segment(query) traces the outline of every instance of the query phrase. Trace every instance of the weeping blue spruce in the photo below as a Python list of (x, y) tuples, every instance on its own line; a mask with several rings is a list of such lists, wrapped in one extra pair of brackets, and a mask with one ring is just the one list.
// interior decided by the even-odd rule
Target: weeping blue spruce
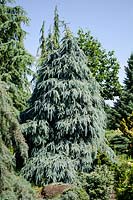
[(67, 29), (64, 37), (61, 42), (59, 49), (52, 52), (39, 70), (38, 73), (38, 78), (32, 95), (29, 101), (29, 108), (21, 114), (22, 127), (22, 131), (29, 146), (29, 160), (22, 169), (22, 173), (28, 180), (33, 182), (38, 185), (42, 185), (48, 183), (56, 182), (73, 183), (78, 179), (79, 172), (89, 172), (96, 157), (99, 149), (104, 149), (108, 146), (105, 143), (104, 131), (105, 123), (105, 115), (103, 107), (103, 101), (100, 95), (99, 86), (98, 84), (92, 76), (86, 64), (86, 58), (85, 56), (78, 46), (76, 41)]

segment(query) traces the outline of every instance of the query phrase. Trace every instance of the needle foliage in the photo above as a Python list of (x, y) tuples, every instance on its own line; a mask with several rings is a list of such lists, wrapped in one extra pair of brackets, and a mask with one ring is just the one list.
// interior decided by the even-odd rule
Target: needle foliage
[(27, 25), (29, 20), (28, 19), (24, 10), (19, 6), (14, 6), (14, 7), (7, 3), (11, 3), (14, 1), (4, 0), (0, 0), (0, 64), (0, 70), (1, 80), (4, 81), (10, 85), (10, 89), (9, 91), (13, 101), (15, 107), (19, 110), (25, 109), (24, 108), (25, 102), (25, 98), (26, 100), (29, 92), (30, 92), (29, 88), (29, 84), (27, 76), (31, 74), (31, 70), (30, 67), (32, 63), (33, 59), (31, 55), (27, 52), (24, 46), (24, 39), (26, 35), (26, 33), (22, 28), (23, 24)]
[(114, 128), (120, 127), (120, 123), (123, 118), (126, 120), (131, 114), (133, 110), (133, 54), (131, 54), (127, 62), (128, 66), (125, 67), (126, 78), (124, 80), (124, 86), (123, 91), (120, 96), (118, 100), (114, 103), (114, 107), (113, 112), (115, 119)]
[(17, 199), (26, 200), (33, 200), (37, 199), (35, 192), (32, 189), (30, 184), (22, 177), (17, 175), (16, 171), (15, 173), (16, 165), (18, 168), (18, 164), (20, 161), (24, 163), (27, 159), (28, 155), (28, 147), (22, 134), (20, 128), (19, 123), (17, 119), (17, 114), (16, 110), (13, 106), (13, 104), (12, 100), (8, 94), (8, 89), (9, 89), (8, 85), (4, 82), (0, 80), (0, 200), (19, 200)]
[(103, 107), (103, 101), (100, 95), (98, 84), (92, 76), (86, 64), (86, 58), (70, 31), (66, 28), (65, 35), (62, 40), (59, 48), (49, 55), (43, 66), (38, 70), (38, 79), (34, 90), (29, 102), (29, 108), (21, 114), (22, 130), (23, 133), (29, 146), (29, 159), (22, 170), (23, 176), (36, 184), (41, 185), (52, 182), (66, 182), (73, 183), (76, 179), (78, 175), (78, 172), (89, 172), (92, 166), (94, 159), (96, 158), (98, 149), (104, 144), (104, 137), (105, 115)]

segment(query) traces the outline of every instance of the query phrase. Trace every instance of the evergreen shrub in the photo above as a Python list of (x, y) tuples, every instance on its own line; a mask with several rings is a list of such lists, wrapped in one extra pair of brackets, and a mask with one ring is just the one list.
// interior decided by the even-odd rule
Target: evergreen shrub
[(133, 198), (133, 163), (129, 161), (130, 162), (126, 161), (122, 161), (124, 162), (119, 163), (116, 168), (115, 171), (115, 187), (117, 198), (119, 200), (132, 200)]
[(110, 198), (110, 196), (113, 190), (114, 178), (113, 172), (109, 170), (109, 169), (106, 165), (96, 166), (95, 170), (90, 173), (86, 175), (86, 185), (85, 183), (84, 187), (90, 198), (90, 200), (109, 200)]

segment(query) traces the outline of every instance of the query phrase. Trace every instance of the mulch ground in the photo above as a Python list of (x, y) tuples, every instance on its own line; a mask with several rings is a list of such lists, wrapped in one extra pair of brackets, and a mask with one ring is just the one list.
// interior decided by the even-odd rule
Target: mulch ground
[(61, 194), (65, 191), (73, 187), (71, 186), (73, 185), (67, 184), (52, 184), (48, 185), (42, 188), (41, 195), (43, 198), (51, 198)]

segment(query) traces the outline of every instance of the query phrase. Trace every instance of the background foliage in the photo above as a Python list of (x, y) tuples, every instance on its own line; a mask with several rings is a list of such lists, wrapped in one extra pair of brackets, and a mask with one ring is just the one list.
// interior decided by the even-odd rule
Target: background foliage
[(28, 24), (28, 19), (25, 12), (22, 8), (18, 6), (12, 7), (8, 4), (6, 3), (11, 1), (0, 1), (0, 61), (1, 65), (0, 66), (0, 70), (1, 80), (7, 82), (10, 87), (9, 91), (12, 97), (13, 102), (15, 107), (20, 110), (24, 109), (25, 102), (28, 97), (28, 93), (30, 92), (29, 88), (29, 84), (27, 75), (31, 75), (31, 71), (30, 67), (33, 61), (33, 57), (27, 52), (24, 46), (24, 40), (26, 33), (22, 28), (22, 24)]
[(81, 28), (78, 32), (77, 40), (80, 48), (81, 48), (87, 57), (87, 65), (90, 70), (98, 83), (101, 87), (101, 93), (102, 97), (106, 100), (114, 100), (114, 97), (119, 96), (119, 95), (121, 91), (121, 86), (119, 82), (119, 78), (118, 75), (120, 67), (120, 66), (114, 54), (114, 51), (105, 52), (107, 51), (102, 47), (101, 43), (97, 40), (91, 35), (90, 31), (86, 32), (84, 32)]

